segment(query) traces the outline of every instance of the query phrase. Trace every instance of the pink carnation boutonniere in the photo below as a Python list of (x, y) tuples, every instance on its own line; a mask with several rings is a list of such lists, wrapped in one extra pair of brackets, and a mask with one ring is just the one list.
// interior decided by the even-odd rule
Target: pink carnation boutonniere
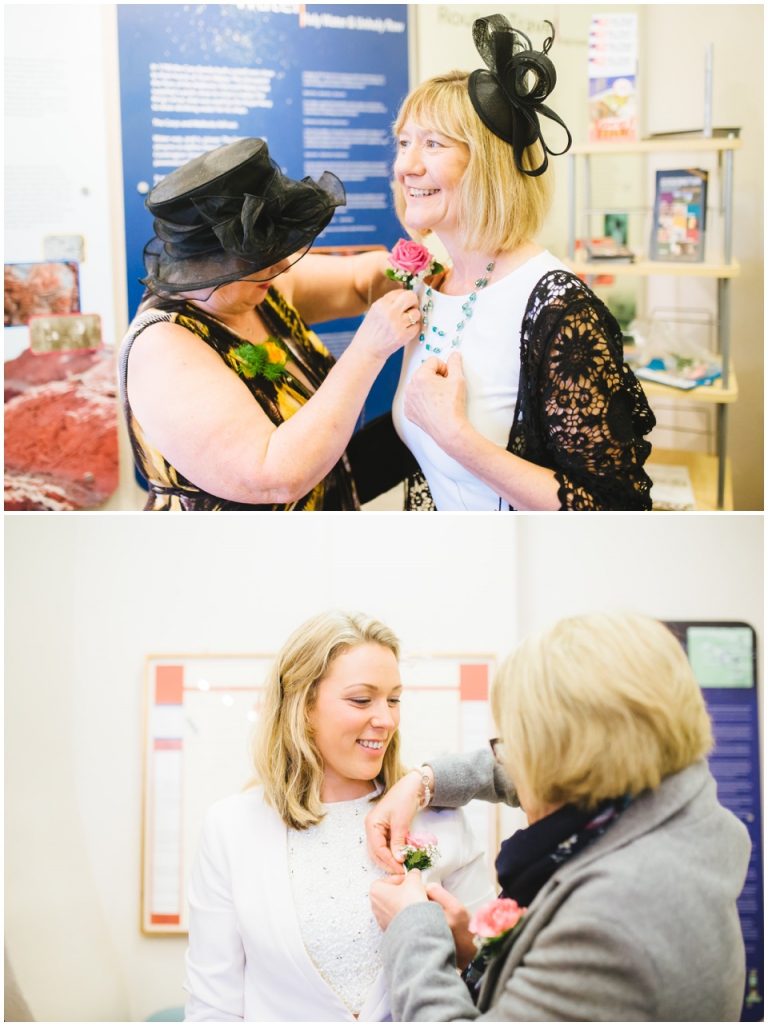
[(406, 843), (401, 850), (406, 857), (404, 864), (406, 871), (413, 869), (425, 870), (432, 867), (440, 857), (440, 853), (437, 847), (438, 841), (434, 834), (427, 832), (408, 832), (405, 839)]
[(443, 271), (444, 267), (435, 259), (426, 247), (411, 240), (400, 239), (391, 252), (389, 258), (392, 268), (386, 270), (385, 274), (390, 279), (402, 282), (407, 290), (412, 290), (415, 282), (420, 283), (428, 276)]
[(478, 955), (487, 964), (510, 935), (520, 927), (527, 908), (521, 908), (513, 899), (499, 898), (485, 905), (472, 915), (468, 925), (469, 931), (475, 935), (474, 942), (478, 950)]

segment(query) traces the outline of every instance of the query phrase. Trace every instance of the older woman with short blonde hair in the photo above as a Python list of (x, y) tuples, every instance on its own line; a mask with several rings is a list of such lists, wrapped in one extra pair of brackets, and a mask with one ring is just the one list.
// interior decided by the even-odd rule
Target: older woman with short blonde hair
[(552, 119), (567, 130), (556, 113), (544, 104), (557, 79), (549, 53), (555, 30), (540, 51), (500, 14), (476, 20), (472, 35), (488, 70), (449, 72), (422, 83), (405, 99), (396, 121), (395, 204), (402, 224), (417, 241), (436, 236), (448, 254), (448, 268), (418, 286), (423, 330), (404, 347), (402, 372), (392, 411), (395, 429), (418, 461), (423, 475), (410, 480), (407, 508), (447, 510), (649, 510), (651, 482), (643, 468), (651, 448), (645, 437), (656, 422), (638, 382), (623, 360), (621, 328), (605, 305), (559, 259), (535, 242), (551, 205), (554, 184), (540, 118)]
[[(745, 980), (744, 948), (736, 903), (746, 876), (751, 847), (745, 826), (721, 806), (705, 758), (712, 745), (710, 722), (700, 690), (681, 645), (663, 624), (636, 613), (596, 613), (567, 619), (526, 639), (502, 665), (493, 684), (492, 707), (500, 734), (489, 752), (431, 760), (435, 804), (454, 808), (476, 798), (522, 806), (530, 823), (503, 843), (496, 863), (506, 924), (496, 943), (475, 953), (468, 927), (470, 916), (454, 900), (422, 884), (415, 872), (372, 887), (372, 905), (385, 935), (383, 957), (396, 1019), (406, 1021), (490, 1020), (495, 1021), (714, 1021), (739, 1019)], [(376, 860), (398, 874), (398, 838), (419, 795), (421, 777), (409, 773), (369, 817), (369, 837)], [(463, 982), (455, 973), (455, 966), (465, 969)]]
[[(187, 956), (187, 1021), (387, 1021), (391, 1016), (379, 950), (382, 938), (367, 899), (370, 884), (384, 875), (366, 855), (364, 816), (404, 773), (399, 756), (400, 684), (398, 639), (386, 625), (365, 614), (330, 611), (316, 615), (294, 631), (282, 647), (264, 685), (264, 700), (252, 750), (256, 779), (245, 791), (216, 803), (207, 813), (189, 888), (190, 926)], [(494, 895), (484, 862), (460, 810), (424, 811), (417, 828), (438, 837), (440, 860), (428, 873), (462, 904), (476, 909)]]
[(522, 789), (547, 806), (569, 802), (592, 808), (617, 795), (633, 796), (657, 788), (662, 780), (707, 755), (712, 745), (711, 727), (702, 694), (683, 649), (670, 632), (657, 621), (632, 613), (598, 613), (561, 621), (548, 631), (531, 634), (503, 663), (494, 682), (492, 701), (494, 716), (503, 737), (503, 763), (520, 794)]

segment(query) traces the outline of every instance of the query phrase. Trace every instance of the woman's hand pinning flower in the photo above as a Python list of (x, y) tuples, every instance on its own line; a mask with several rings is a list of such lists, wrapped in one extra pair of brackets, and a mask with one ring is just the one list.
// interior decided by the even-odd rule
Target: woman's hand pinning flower
[(385, 273), (390, 279), (402, 282), (407, 290), (414, 289), (414, 282), (422, 282), (427, 276), (438, 273), (444, 270), (443, 266), (435, 259), (426, 247), (411, 240), (400, 239), (392, 250), (389, 259), (393, 269), (387, 269)]

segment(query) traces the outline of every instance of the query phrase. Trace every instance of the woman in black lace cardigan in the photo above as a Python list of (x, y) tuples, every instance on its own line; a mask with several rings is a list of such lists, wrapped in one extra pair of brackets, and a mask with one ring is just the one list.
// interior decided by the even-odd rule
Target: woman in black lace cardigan
[(394, 427), (418, 461), (423, 475), (411, 479), (407, 509), (625, 510), (650, 509), (650, 480), (643, 468), (652, 446), (644, 439), (656, 422), (638, 382), (623, 360), (621, 328), (603, 303), (558, 260), (534, 242), (552, 201), (552, 180), (538, 115), (554, 119), (568, 132), (556, 114), (543, 104), (557, 77), (548, 55), (551, 37), (540, 52), (500, 14), (474, 22), (474, 41), (489, 70), (450, 73), (424, 82), (405, 101), (396, 122), (395, 199), (402, 222), (417, 239), (435, 232), (450, 256), (449, 270), (427, 281), (420, 296), (424, 330), (405, 348), (402, 375), (393, 407)]

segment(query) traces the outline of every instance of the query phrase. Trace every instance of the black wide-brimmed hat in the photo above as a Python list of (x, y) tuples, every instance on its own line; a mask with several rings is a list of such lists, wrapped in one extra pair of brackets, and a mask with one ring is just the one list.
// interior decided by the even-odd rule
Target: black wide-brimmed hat
[(317, 183), (308, 177), (300, 181), (287, 178), (270, 157), (265, 140), (246, 138), (200, 155), (162, 179), (146, 198), (145, 205), (154, 216), (155, 236), (144, 249), (145, 278), (140, 281), (153, 291), (170, 294), (217, 287), (239, 279), (267, 280), (261, 273), (290, 257), (300, 258), (331, 219), (336, 208), (347, 202), (344, 187), (337, 177), (326, 170)]
[[(552, 34), (544, 43), (542, 51), (534, 51), (529, 37), (513, 27), (504, 15), (497, 14), (476, 20), (473, 25), (473, 38), (475, 45), (487, 68), (474, 71), (469, 78), (469, 94), (477, 114), (489, 130), (511, 145), (516, 167), (524, 174), (535, 177), (544, 173), (548, 166), (548, 154), (556, 156), (566, 152), (572, 144), (571, 135), (561, 118), (543, 103), (553, 90), (557, 80), (555, 68), (547, 54), (554, 40), (554, 26), (548, 21)], [(540, 114), (560, 124), (568, 136), (567, 146), (558, 153), (549, 149), (543, 138), (539, 118)], [(545, 158), (538, 168), (524, 168), (523, 152), (538, 140), (542, 142)]]

